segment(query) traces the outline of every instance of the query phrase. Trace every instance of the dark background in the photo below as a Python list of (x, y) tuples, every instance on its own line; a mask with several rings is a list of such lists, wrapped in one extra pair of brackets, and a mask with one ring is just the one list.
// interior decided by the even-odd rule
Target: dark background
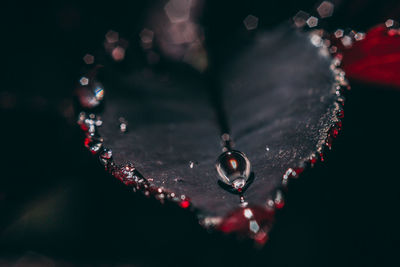
[[(87, 52), (101, 44), (107, 31), (113, 29), (135, 41), (154, 5), (153, 1), (67, 2), (58, 1), (54, 3), (22, 2), (2, 5), (2, 76), (0, 90), (1, 151), (0, 194), (0, 265), (11, 265), (17, 263), (23, 266), (29, 263), (69, 265), (93, 264), (178, 265), (240, 264), (270, 266), (333, 266), (342, 265), (363, 266), (367, 265), (390, 266), (396, 265), (400, 248), (399, 212), (400, 196), (398, 167), (398, 113), (399, 89), (352, 82), (352, 88), (345, 105), (346, 112), (343, 129), (327, 159), (290, 186), (285, 208), (278, 213), (277, 220), (267, 245), (262, 250), (254, 250), (250, 243), (216, 235), (210, 235), (198, 226), (192, 215), (174, 207), (162, 207), (157, 203), (132, 194), (116, 181), (107, 176), (82, 146), (80, 133), (74, 123), (69, 120), (71, 95), (82, 64), (82, 58)], [(235, 40), (243, 27), (242, 20), (250, 13), (260, 18), (259, 29), (265, 29), (286, 21), (301, 9), (312, 13), (319, 1), (207, 1), (201, 21), (205, 29), (208, 47), (214, 55), (223, 54), (226, 49), (235, 50), (235, 42), (228, 48), (223, 45), (228, 40)], [(396, 1), (356, 1), (336, 1), (335, 16), (324, 21), (324, 27), (330, 30), (349, 27), (364, 31), (388, 18), (399, 19), (400, 9)]]

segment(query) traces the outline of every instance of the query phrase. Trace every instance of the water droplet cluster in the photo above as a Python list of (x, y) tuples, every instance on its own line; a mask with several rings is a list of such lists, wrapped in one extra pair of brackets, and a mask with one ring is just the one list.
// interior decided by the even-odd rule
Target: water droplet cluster
[[(131, 187), (134, 192), (140, 192), (147, 197), (151, 197), (156, 199), (162, 203), (166, 201), (170, 201), (175, 203), (182, 208), (187, 209), (192, 207), (189, 198), (184, 195), (178, 195), (174, 193), (153, 185), (151, 183), (152, 179), (145, 179), (131, 162), (124, 165), (116, 165), (113, 159), (113, 153), (111, 149), (104, 146), (104, 141), (99, 133), (99, 129), (103, 123), (99, 115), (92, 113), (80, 112), (78, 116), (78, 124), (85, 134), (84, 141), (84, 146), (94, 155), (98, 157), (99, 161), (110, 174), (127, 186)], [(123, 119), (121, 123), (126, 123), (125, 119)], [(125, 132), (121, 129), (120, 127), (121, 132)]]

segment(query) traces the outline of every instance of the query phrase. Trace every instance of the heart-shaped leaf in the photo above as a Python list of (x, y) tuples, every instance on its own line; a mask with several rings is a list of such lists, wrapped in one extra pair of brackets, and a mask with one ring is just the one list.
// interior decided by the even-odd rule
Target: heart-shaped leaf
[(220, 89), (210, 89), (207, 79), (187, 70), (158, 72), (145, 69), (138, 71), (123, 71), (119, 68), (105, 66), (100, 76), (88, 75), (89, 83), (78, 90), (92, 90), (94, 97), (104, 93), (100, 84), (106, 89), (104, 111), (96, 114), (81, 113), (79, 122), (87, 135), (85, 143), (92, 153), (98, 155), (108, 171), (127, 185), (148, 195), (153, 195), (162, 202), (169, 200), (177, 202), (181, 207), (193, 210), (205, 227), (213, 227), (224, 232), (234, 232), (252, 237), (261, 243), (265, 242), (273, 217), (274, 209), (283, 207), (282, 190), (290, 177), (297, 177), (308, 162), (315, 163), (328, 140), (337, 135), (332, 133), (333, 125), (340, 124), (339, 117), (344, 114), (339, 104), (342, 100), (340, 83), (344, 81), (343, 72), (333, 63), (320, 36), (315, 33), (308, 35), (284, 25), (272, 31), (260, 33), (251, 44), (229, 60), (218, 78), (221, 91), (215, 92), (221, 96), (229, 127), (236, 144), (235, 148), (245, 153), (252, 164), (252, 181), (240, 197), (219, 185), (215, 162), (221, 152), (220, 135), (221, 126), (215, 109), (210, 100), (210, 91)]

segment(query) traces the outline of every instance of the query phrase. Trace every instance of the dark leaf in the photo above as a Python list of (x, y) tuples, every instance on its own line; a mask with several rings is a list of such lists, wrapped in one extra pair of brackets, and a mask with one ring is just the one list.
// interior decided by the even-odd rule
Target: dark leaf
[[(106, 94), (106, 105), (102, 114), (103, 124), (97, 131), (104, 139), (103, 147), (112, 148), (114, 165), (106, 164), (106, 168), (116, 177), (128, 185), (139, 188), (146, 194), (151, 194), (162, 200), (168, 197), (176, 201), (184, 208), (191, 208), (206, 225), (222, 226), (224, 232), (233, 232), (228, 229), (238, 214), (251, 222), (260, 218), (255, 225), (243, 232), (264, 242), (266, 238), (264, 231), (268, 231), (273, 215), (261, 215), (262, 211), (269, 214), (283, 205), (282, 194), (276, 190), (284, 185), (288, 176), (296, 176), (308, 161), (315, 162), (325, 143), (332, 125), (338, 121), (337, 114), (340, 108), (337, 99), (335, 77), (326, 48), (319, 48), (311, 44), (309, 36), (284, 25), (272, 31), (259, 34), (253, 42), (227, 62), (217, 79), (220, 85), (211, 89), (207, 77), (184, 70), (158, 73), (147, 69), (131, 73), (105, 67), (100, 79), (104, 86)], [(227, 121), (238, 150), (244, 152), (251, 161), (253, 174), (252, 181), (243, 195), (250, 208), (242, 210), (239, 196), (220, 186), (215, 168), (215, 162), (221, 152), (220, 135), (221, 125), (210, 97), (210, 90), (212, 95), (222, 94), (221, 104), (227, 115)], [(148, 181), (143, 185), (138, 185), (141, 177), (136, 170)], [(248, 225), (240, 217), (238, 225)], [(228, 223), (222, 221), (227, 216)], [(127, 163), (133, 163), (134, 168)]]

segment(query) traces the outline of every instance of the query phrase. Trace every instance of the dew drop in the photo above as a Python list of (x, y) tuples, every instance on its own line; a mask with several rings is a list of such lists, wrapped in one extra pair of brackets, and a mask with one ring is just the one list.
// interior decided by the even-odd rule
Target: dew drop
[(94, 62), (94, 56), (90, 54), (86, 54), (83, 58), (83, 60), (86, 64), (90, 65), (88, 64), (93, 64)]
[(317, 18), (313, 16), (312, 16), (307, 19), (306, 24), (307, 24), (309, 28), (313, 28), (317, 26), (318, 24), (318, 18)]
[(294, 21), (295, 26), (299, 28), (305, 26), (307, 20), (310, 16), (309, 14), (305, 12), (300, 10), (293, 18), (293, 23)]
[(339, 38), (343, 37), (344, 33), (345, 32), (341, 29), (337, 29), (334, 33), (335, 37), (339, 39)]
[(189, 164), (189, 168), (193, 169), (195, 164), (193, 161), (190, 161)]
[(96, 140), (92, 140), (87, 143), (87, 147), (92, 154), (95, 154), (99, 152), (102, 147), (102, 142)]
[(105, 37), (107, 42), (110, 43), (114, 43), (118, 42), (119, 38), (119, 33), (112, 30), (110, 30), (106, 33)]
[(120, 117), (119, 120), (119, 128), (121, 133), (126, 133), (127, 131), (128, 124), (126, 120), (124, 119), (126, 118)]
[(181, 201), (179, 205), (183, 208), (185, 209), (189, 207), (190, 206), (190, 202), (188, 200), (184, 200), (182, 201)]
[(244, 20), (243, 22), (247, 30), (253, 30), (257, 28), (258, 27), (258, 23), (259, 19), (256, 17), (252, 15), (248, 15)]
[(79, 81), (82, 86), (85, 86), (89, 84), (89, 79), (86, 77), (82, 77)]
[(112, 157), (112, 150), (110, 149), (104, 148), (102, 152), (100, 153), (99, 157), (101, 162), (105, 165), (107, 165), (111, 159)]
[(393, 25), (394, 27), (394, 20), (393, 19), (389, 19), (385, 22), (385, 26), (388, 28), (392, 27)]
[(324, 1), (318, 6), (317, 11), (320, 17), (323, 18), (331, 17), (333, 13), (334, 9), (334, 4), (328, 1)]
[(260, 228), (258, 224), (255, 220), (250, 220), (249, 223), (249, 228), (251, 232), (256, 233), (260, 230)]
[(243, 212), (244, 216), (248, 219), (251, 219), (253, 217), (253, 213), (252, 213), (251, 209), (247, 208), (246, 209), (245, 208)]
[(242, 152), (234, 150), (228, 150), (220, 155), (217, 161), (216, 165), (217, 173), (218, 171), (220, 181), (230, 186), (240, 192), (245, 185), (249, 178), (251, 170), (250, 162), (246, 156)]
[(276, 193), (276, 195), (274, 201), (275, 206), (277, 209), (281, 209), (283, 208), (285, 203), (284, 200), (282, 192), (279, 189)]
[(100, 105), (104, 97), (104, 89), (102, 85), (100, 83), (96, 82), (92, 84), (89, 84), (89, 80), (85, 77), (81, 77), (80, 83), (82, 86), (77, 89), (76, 94), (78, 98), (79, 102), (83, 108), (90, 109), (94, 108)]

